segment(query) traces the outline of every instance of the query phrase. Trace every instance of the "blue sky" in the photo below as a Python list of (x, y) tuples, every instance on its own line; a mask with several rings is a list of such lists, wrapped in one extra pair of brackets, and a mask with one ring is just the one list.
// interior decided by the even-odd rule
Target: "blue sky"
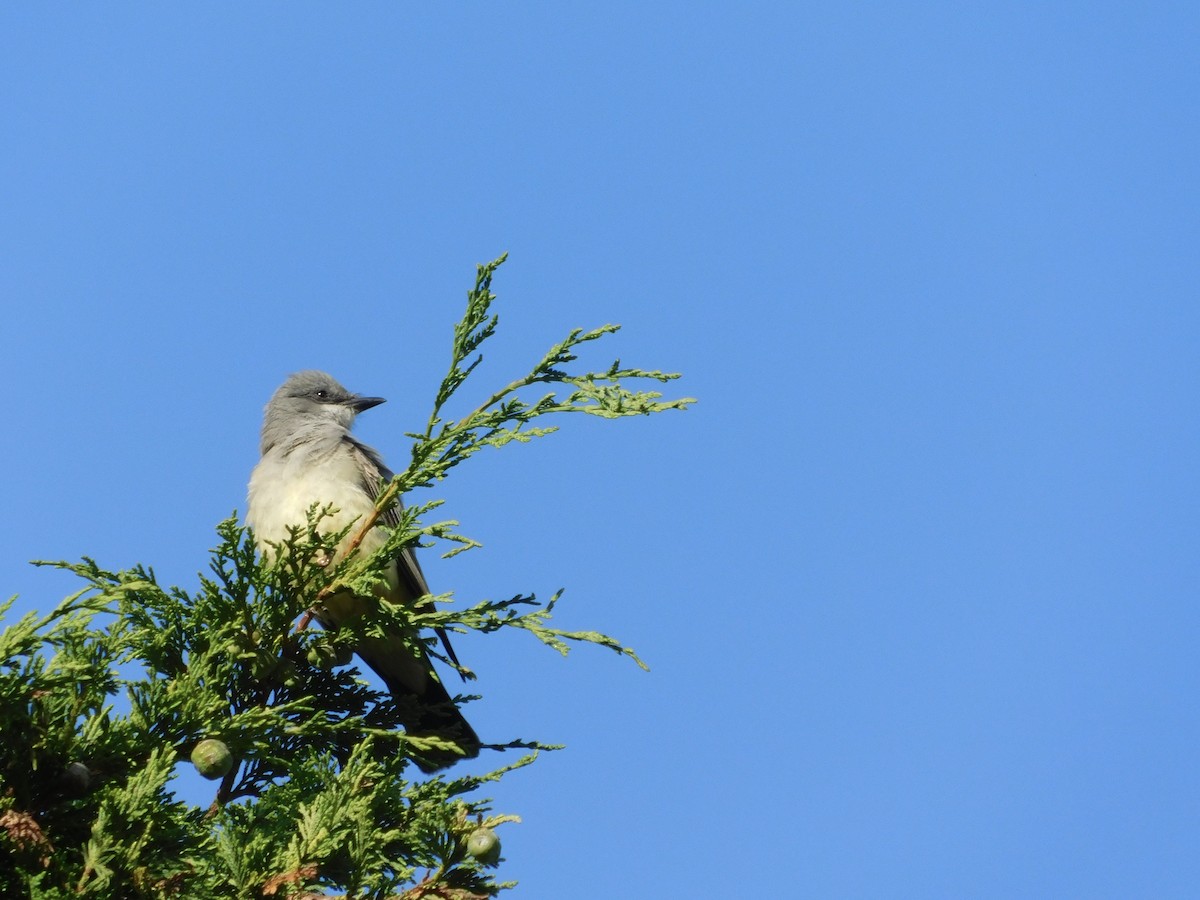
[(424, 564), (434, 587), (469, 599), (567, 587), (559, 622), (613, 633), (640, 651), (652, 673), (586, 648), (565, 661), (518, 635), (459, 642), (485, 696), (468, 711), (485, 739), (536, 738), (570, 745), (496, 788), (497, 805), (526, 819), (503, 838), (522, 897), (1190, 897), (1200, 879), (1197, 410), (1200, 14), (1192, 4), (616, 3), (588, 7), (546, 3), (5, 6), (0, 13), (0, 264), (7, 422), (0, 592), (45, 609), (74, 585), (26, 561), (91, 555), (110, 567), (149, 563), (165, 581), (192, 586), (222, 517), (243, 506), (263, 403), (288, 372), (316, 366), (389, 403), (363, 416), (358, 433), (398, 463), (446, 365), (451, 331), (477, 263), (510, 252), (496, 280), (502, 329), (474, 386), (480, 396), (520, 373), (569, 328), (619, 321), (626, 328), (591, 358), (682, 371), (693, 411), (619, 423), (568, 420), (553, 439), (475, 459), (437, 490), (483, 551)]

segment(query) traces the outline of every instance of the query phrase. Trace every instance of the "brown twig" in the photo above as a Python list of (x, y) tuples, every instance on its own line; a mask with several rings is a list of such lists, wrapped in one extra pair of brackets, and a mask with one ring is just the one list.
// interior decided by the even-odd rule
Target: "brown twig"
[(306, 629), (311, 622), (315, 614), (314, 609), (310, 608), (303, 613), (296, 625), (294, 631), (297, 633)]

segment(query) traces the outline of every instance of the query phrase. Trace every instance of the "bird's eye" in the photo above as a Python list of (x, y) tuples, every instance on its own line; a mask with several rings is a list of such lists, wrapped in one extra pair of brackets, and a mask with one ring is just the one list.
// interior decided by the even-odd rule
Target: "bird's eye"
[(315, 394), (316, 398), (322, 400), (327, 399), (327, 391), (323, 390), (318, 390)]

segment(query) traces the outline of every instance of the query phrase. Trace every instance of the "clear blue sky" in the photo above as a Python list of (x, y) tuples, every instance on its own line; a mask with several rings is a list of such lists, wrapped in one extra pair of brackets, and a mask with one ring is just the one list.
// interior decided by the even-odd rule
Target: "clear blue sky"
[(148, 562), (165, 581), (193, 586), (220, 518), (243, 506), (263, 403), (287, 372), (317, 366), (390, 403), (363, 416), (359, 434), (398, 463), (446, 364), (450, 332), (477, 262), (511, 252), (497, 280), (502, 332), (475, 385), (480, 394), (517, 374), (570, 328), (619, 321), (626, 329), (593, 357), (685, 372), (679, 391), (701, 399), (690, 413), (613, 424), (571, 419), (555, 439), (478, 458), (444, 485), (447, 509), (486, 549), (449, 561), (424, 557), (431, 583), (469, 599), (567, 587), (560, 622), (615, 633), (646, 656), (651, 674), (594, 649), (563, 660), (522, 636), (462, 641), (485, 696), (469, 713), (487, 739), (536, 738), (570, 746), (497, 787), (498, 807), (526, 817), (503, 835), (509, 873), (527, 898), (696, 897), (1194, 897), (1200, 880), (1198, 448), (1200, 10), (1187, 3), (677, 3), (6, 5), (0, 12), (0, 289), (4, 302), (5, 469), (0, 592), (45, 609), (75, 585), (26, 561), (92, 555), (112, 567)]

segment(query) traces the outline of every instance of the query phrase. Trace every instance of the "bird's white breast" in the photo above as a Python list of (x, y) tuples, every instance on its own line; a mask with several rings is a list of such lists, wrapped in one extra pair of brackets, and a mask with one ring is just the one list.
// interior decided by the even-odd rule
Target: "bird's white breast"
[(246, 522), (253, 530), (261, 549), (269, 542), (282, 542), (288, 538), (288, 527), (305, 526), (308, 510), (315, 504), (322, 506), (330, 503), (337, 512), (322, 520), (319, 527), (323, 533), (341, 530), (374, 510), (373, 500), (361, 486), (361, 476), (350, 453), (336, 452), (320, 455), (300, 453), (285, 454), (272, 452), (262, 458), (251, 474)]

